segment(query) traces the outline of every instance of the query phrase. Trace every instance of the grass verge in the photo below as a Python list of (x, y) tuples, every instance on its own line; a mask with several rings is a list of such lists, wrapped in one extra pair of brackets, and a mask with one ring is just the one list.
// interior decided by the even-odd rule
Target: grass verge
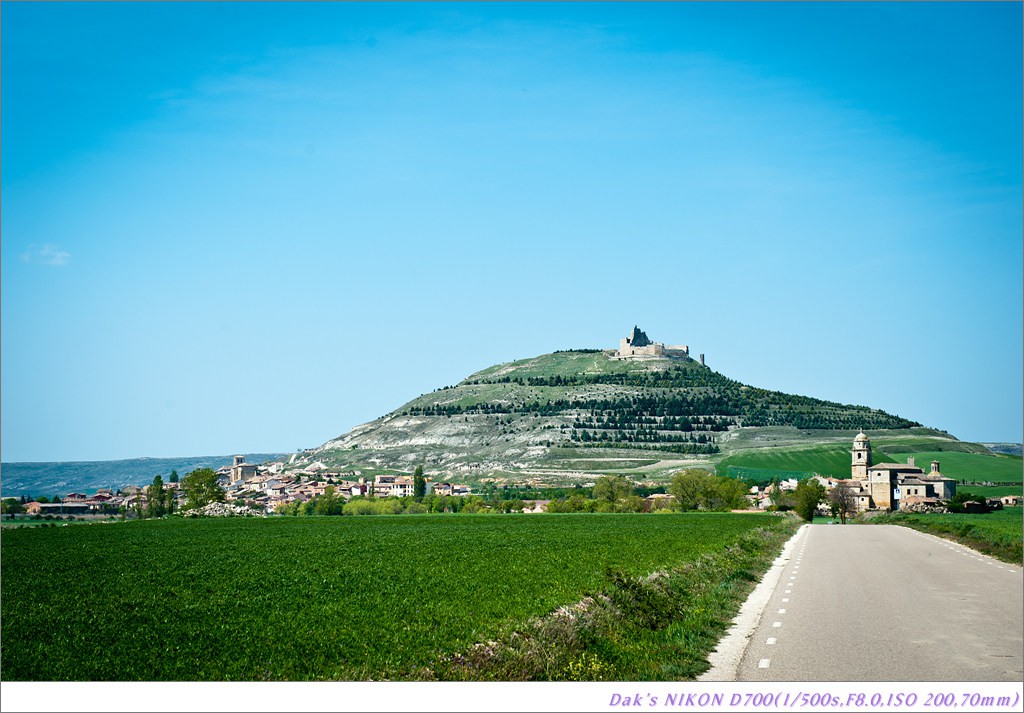
[(1022, 527), (1022, 510), (1018, 508), (1008, 508), (1003, 510), (982, 514), (929, 514), (895, 513), (878, 515), (870, 519), (870, 523), (900, 525), (955, 541), (1006, 562), (1020, 565), (1024, 557)]

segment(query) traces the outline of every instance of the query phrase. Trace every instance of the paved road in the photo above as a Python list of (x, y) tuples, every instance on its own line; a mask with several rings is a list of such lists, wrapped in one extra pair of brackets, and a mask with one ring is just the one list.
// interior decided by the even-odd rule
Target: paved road
[(741, 660), (737, 675), (738, 681), (1024, 681), (1024, 578), (1021, 567), (1005, 564), (948, 541), (901, 527), (876, 525), (813, 525), (804, 529)]

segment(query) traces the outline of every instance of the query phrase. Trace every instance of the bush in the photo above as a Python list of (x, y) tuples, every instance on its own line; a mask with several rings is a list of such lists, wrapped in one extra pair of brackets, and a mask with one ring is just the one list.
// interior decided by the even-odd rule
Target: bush
[(647, 629), (656, 630), (664, 628), (680, 617), (685, 608), (686, 596), (685, 590), (677, 586), (673, 587), (671, 578), (666, 577), (650, 576), (644, 577), (626, 576), (621, 572), (608, 569), (605, 574), (613, 586), (609, 594), (611, 600), (633, 623)]

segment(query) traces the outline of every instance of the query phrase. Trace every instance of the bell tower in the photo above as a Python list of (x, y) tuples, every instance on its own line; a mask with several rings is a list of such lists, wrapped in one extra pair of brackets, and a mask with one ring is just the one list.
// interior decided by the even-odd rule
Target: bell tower
[(858, 480), (863, 480), (867, 479), (868, 469), (872, 464), (871, 449), (870, 442), (866, 434), (860, 431), (855, 438), (853, 443), (851, 473), (852, 478)]

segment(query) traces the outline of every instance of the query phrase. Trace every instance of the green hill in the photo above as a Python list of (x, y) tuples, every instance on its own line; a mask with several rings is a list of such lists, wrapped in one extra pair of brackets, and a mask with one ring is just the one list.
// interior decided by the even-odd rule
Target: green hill
[(471, 483), (494, 481), (544, 486), (591, 482), (604, 473), (622, 473), (639, 482), (660, 483), (681, 467), (701, 467), (747, 477), (740, 469), (849, 474), (849, 445), (858, 430), (866, 430), (881, 452), (938, 451), (986, 451), (981, 445), (961, 443), (947, 433), (921, 427), (919, 423), (862, 405), (842, 404), (745, 385), (717, 372), (677, 351), (667, 356), (617, 359), (613, 350), (570, 350), (488, 367), (455, 384), (415, 398), (389, 414), (296, 457), (288, 468), (303, 468), (318, 462), (335, 472), (368, 477), (383, 472), (408, 472), (421, 463), (432, 479)]

